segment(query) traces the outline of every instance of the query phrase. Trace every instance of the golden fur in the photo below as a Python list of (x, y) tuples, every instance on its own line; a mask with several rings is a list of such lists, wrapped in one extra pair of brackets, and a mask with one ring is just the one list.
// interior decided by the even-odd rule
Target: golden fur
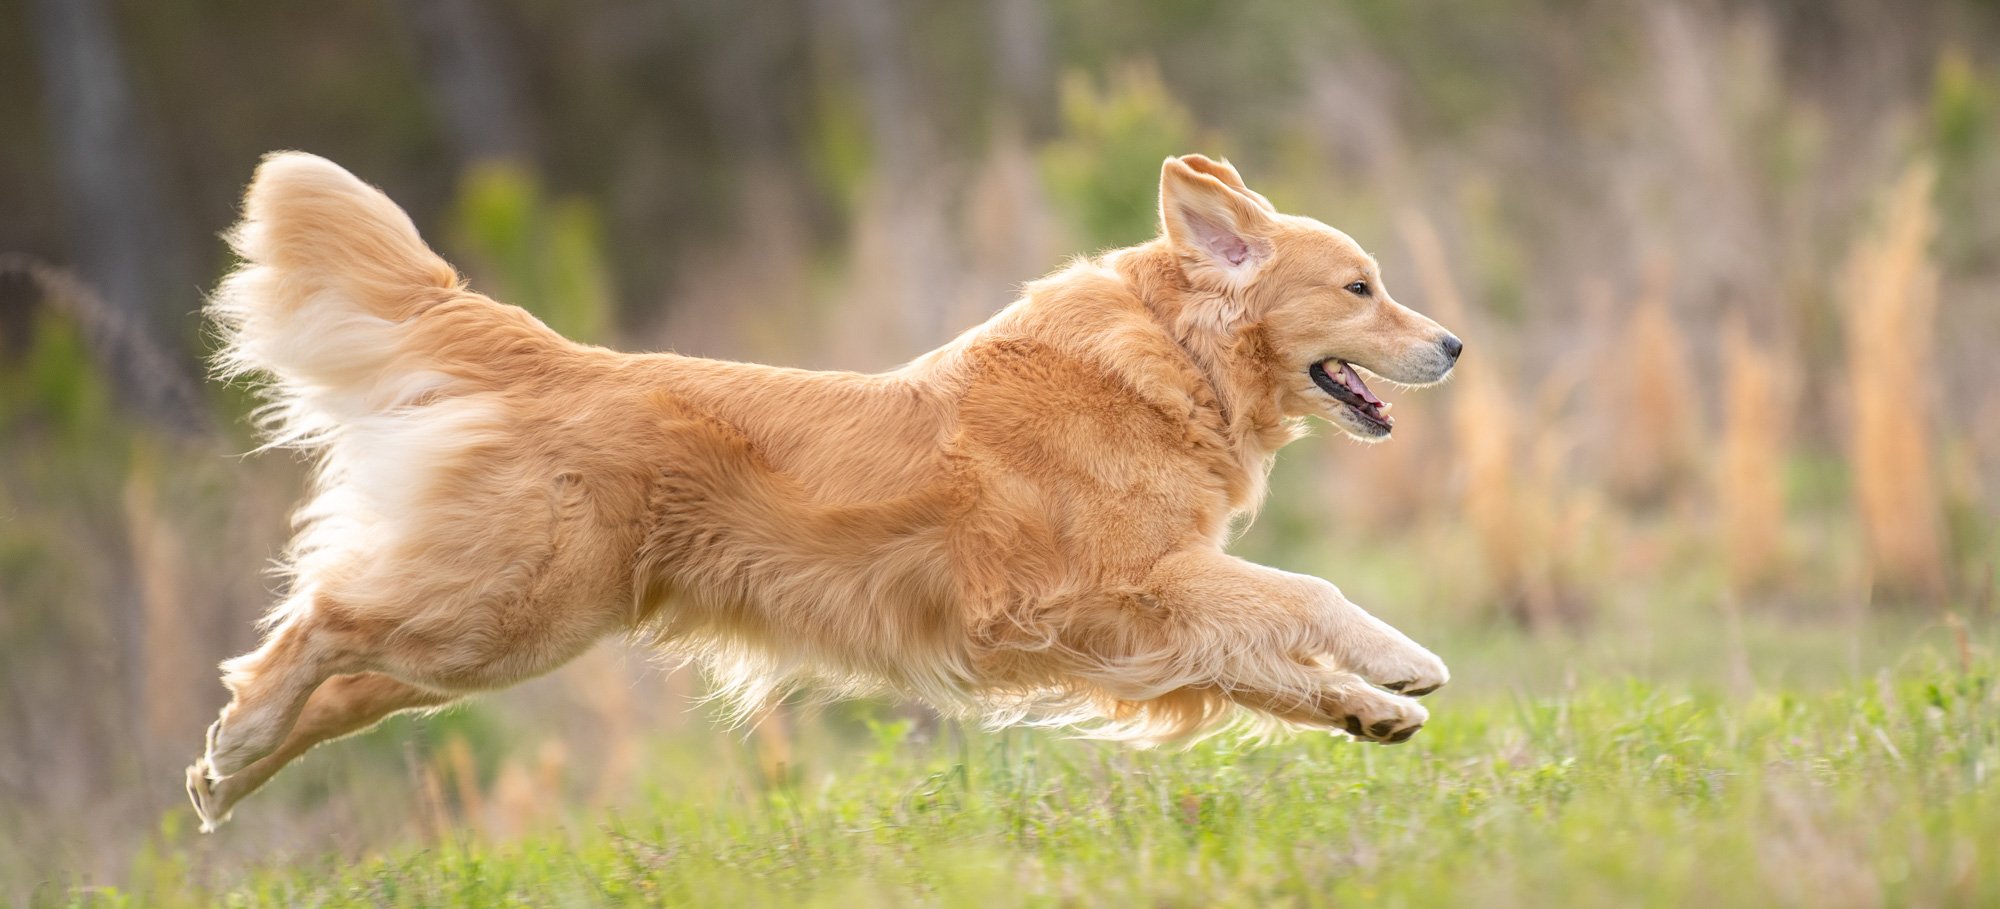
[(1382, 293), (1375, 262), (1346, 236), (1310, 219), (1279, 214), (1226, 163), (1188, 155), (1163, 165), (1160, 239), (1074, 264), (1029, 286), (1022, 299), (940, 349), (882, 375), (818, 372), (579, 346), (524, 312), (469, 291), (390, 200), (327, 160), (279, 152), (259, 167), (232, 242), (244, 261), (212, 298), (224, 376), (261, 376), (270, 401), (259, 416), (273, 444), (316, 452), (317, 472), (286, 559), (291, 583), (258, 650), (223, 664), (232, 694), (187, 782), (206, 829), (299, 753), (404, 709), (432, 708), (552, 670), (611, 633), (640, 633), (703, 664), (742, 712), (806, 680), (840, 693), (885, 689), (995, 720), (1082, 724), (1095, 734), (1155, 742), (1210, 732), (1245, 708), (1270, 717), (1383, 742), (1405, 740), (1427, 717), (1413, 698), (1447, 681), (1444, 663), (1319, 580), (1247, 563), (1222, 551), (1231, 519), (1258, 506), (1272, 456), (1315, 414), (1364, 439), (1387, 435), (1386, 418), (1340, 402), (1308, 373), (1316, 363), (1348, 362), (1405, 385), (1441, 380), (1459, 351), (1455, 337)]

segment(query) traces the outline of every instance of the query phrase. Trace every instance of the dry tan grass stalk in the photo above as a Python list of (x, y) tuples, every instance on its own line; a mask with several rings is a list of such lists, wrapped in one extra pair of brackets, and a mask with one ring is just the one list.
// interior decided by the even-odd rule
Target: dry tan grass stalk
[(1927, 162), (1913, 165), (1890, 193), (1882, 222), (1858, 243), (1849, 256), (1843, 277), (1848, 365), (1853, 410), (1850, 442), (1854, 482), (1874, 589), (1894, 595), (1938, 599), (1946, 593), (1947, 569), (1934, 471), (1931, 414), (1935, 390), (1932, 350), (1939, 277), (1930, 252), (1936, 228), (1932, 203), (1933, 169)]
[[(1527, 541), (1522, 533), (1513, 494), (1519, 476), (1513, 428), (1516, 424), (1511, 400), (1498, 383), (1490, 360), (1469, 358), (1456, 366), (1450, 387), (1453, 447), (1459, 458), (1465, 516), (1478, 541), (1490, 583), (1499, 591), (1520, 591), (1524, 586)], [(1398, 225), (1410, 250), (1421, 292), (1433, 316), (1463, 333), (1469, 332), (1466, 305), (1451, 274), (1443, 244), (1430, 220), (1417, 211), (1403, 211)]]
[(180, 535), (162, 512), (156, 480), (161, 468), (150, 451), (141, 450), (127, 473), (122, 502), (144, 629), (142, 678), (147, 742), (171, 742), (203, 712), (194, 685), (207, 683), (207, 672), (199, 670), (207, 661), (195, 644), (189, 617), (197, 614), (188, 599), (190, 555)]
[(405, 748), (405, 763), (418, 794), (417, 802), (412, 805), (412, 820), (420, 839), (428, 843), (441, 842), (453, 828), (437, 763), (420, 760), (413, 744)]
[(518, 838), (533, 829), (534, 824), (550, 799), (550, 793), (538, 789), (534, 777), (520, 761), (509, 759), (503, 763), (495, 779), (492, 801), (495, 809), (488, 832), (497, 840), (506, 841)]
[(1724, 378), (1723, 424), (1720, 441), (1720, 466), (1716, 487), (1722, 544), (1732, 589), (1741, 597), (1762, 591), (1781, 578), (1784, 567), (1783, 530), (1784, 515), (1783, 464), (1789, 421), (1787, 363), (1783, 353), (1773, 345), (1752, 342), (1740, 318), (1727, 322), (1723, 334)]
[(1410, 249), (1427, 311), (1444, 324), (1464, 326), (1460, 333), (1472, 331), (1465, 324), (1470, 318), (1463, 298), (1451, 274), (1443, 244), (1430, 220), (1419, 211), (1406, 210), (1399, 213), (1397, 223), (1404, 240)]
[(793, 767), (793, 743), (791, 710), (781, 703), (772, 705), (754, 727), (755, 748), (762, 778), (767, 785), (775, 786), (782, 785), (791, 779)]
[[(602, 762), (596, 773), (597, 781), (591, 798), (592, 804), (601, 804), (628, 790), (639, 763), (638, 740), (645, 725), (640, 716), (632, 676), (627, 663), (629, 652), (618, 647), (601, 646), (586, 653), (562, 673), (569, 697), (588, 708), (595, 716), (592, 724)], [(647, 678), (647, 684), (655, 684), (657, 679)]]
[(491, 790), (491, 811), (484, 819), (484, 830), (491, 837), (502, 842), (517, 839), (544, 825), (564, 803), (564, 780), (568, 759), (568, 750), (559, 739), (546, 739), (538, 747), (532, 771), (521, 759), (510, 758), (503, 762)]
[[(1555, 539), (1570, 522), (1559, 485), (1561, 470), (1555, 466), (1564, 447), (1547, 426), (1546, 415), (1524, 416), (1493, 360), (1469, 357), (1456, 368), (1451, 385), (1452, 449), (1458, 457), (1464, 519), (1476, 538), (1492, 593), (1515, 619), (1534, 627), (1549, 627), (1562, 620), (1568, 598), (1556, 567)], [(1475, 332), (1434, 228), (1420, 213), (1407, 212), (1399, 219), (1427, 304), (1441, 320), (1463, 332)], [(1522, 428), (1531, 422), (1538, 424), (1532, 446), (1526, 445)]]
[(1670, 309), (1669, 265), (1661, 260), (1650, 267), (1644, 290), (1611, 353), (1619, 379), (1609, 386), (1613, 396), (1606, 403), (1613, 421), (1608, 475), (1613, 489), (1627, 502), (1645, 505), (1662, 505), (1683, 489), (1696, 470), (1700, 419), (1698, 388), (1691, 371), (1685, 338)]
[[(1511, 594), (1530, 604), (1537, 599), (1527, 595), (1529, 550), (1535, 545), (1533, 528), (1523, 526), (1529, 516), (1517, 505), (1515, 491), (1520, 479), (1512, 428), (1515, 423), (1510, 400), (1483, 368), (1470, 375), (1462, 375), (1453, 388), (1452, 411), (1455, 447), (1461, 459), (1464, 516), (1478, 540), (1490, 584), (1504, 596)], [(1526, 618), (1540, 619), (1531, 609)]]
[(1581, 359), (1568, 368), (1553, 369), (1536, 388), (1534, 411), (1523, 418), (1523, 425), (1533, 427), (1527, 478), (1517, 489), (1517, 507), (1527, 515), (1535, 532), (1525, 606), (1539, 621), (1575, 624), (1587, 619), (1586, 579), (1603, 573), (1591, 563), (1614, 529), (1607, 524), (1602, 500), (1576, 483), (1576, 454), (1580, 445), (1574, 422), (1563, 415), (1573, 410), (1594, 374)]
[(1392, 445), (1368, 447), (1325, 445), (1323, 450), (1328, 476), (1324, 482), (1315, 481), (1331, 514), (1339, 514), (1342, 524), (1373, 533), (1405, 532), (1431, 515), (1449, 499), (1440, 480), (1449, 469), (1444, 441), (1449, 436), (1448, 415), (1432, 404), (1432, 412), (1420, 414), (1418, 419), (1399, 422)]
[(1985, 576), (1969, 570), (1980, 553), (1975, 541), (1983, 537), (1983, 527), (1991, 521), (1987, 478), (1980, 467), (1981, 449), (1961, 422), (1954, 420), (1950, 430), (1940, 441), (1939, 466), (1939, 490), (1944, 522), (1946, 557), (1955, 570), (1955, 594), (1966, 594)]
[(483, 794), (480, 789), (477, 767), (469, 745), (463, 736), (453, 736), (447, 744), (443, 760), (443, 774), (451, 778), (459, 801), (460, 815), (465, 823), (476, 828), (482, 825), (486, 817)]

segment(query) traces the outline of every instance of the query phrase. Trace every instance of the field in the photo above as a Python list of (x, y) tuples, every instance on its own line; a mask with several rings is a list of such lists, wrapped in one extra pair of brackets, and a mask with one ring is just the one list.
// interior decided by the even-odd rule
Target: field
[[(419, 0), (357, 4), (31, 0), (1, 30), (0, 221), (0, 906), (921, 905), (2000, 906), (2000, 313), (2000, 6), (1988, 0), (1725, 0), (1372, 2), (1063, 0)], [(216, 835), (197, 835), (180, 780), (227, 695), (215, 665), (248, 649), (284, 581), (259, 572), (283, 549), (310, 464), (255, 448), (249, 390), (203, 378), (215, 342), (202, 299), (233, 263), (222, 239), (257, 160), (274, 148), (318, 152), (387, 190), (472, 285), (587, 343), (823, 369), (889, 369), (975, 325), (1066, 258), (1154, 237), (1162, 158), (1192, 152), (1225, 157), (1275, 206), (1343, 229), (1380, 260), (1382, 287), (1463, 337), (1466, 354), (1441, 388), (1394, 390), (1396, 438), (1367, 448), (1321, 434), (1280, 454), (1267, 502), (1231, 549), (1246, 558), (1324, 577), (1446, 658), (1455, 674), (1417, 738), (1389, 749), (1304, 733), (1140, 752), (1044, 729), (991, 730), (892, 701), (784, 704), (747, 730), (718, 727), (701, 679), (635, 647), (607, 646), (544, 678), (327, 747), (286, 770)]]
[(573, 807), (523, 835), (499, 838), (451, 820), (467, 803), (407, 779), (377, 785), (381, 802), (436, 799), (424, 841), (345, 856), (326, 843), (235, 867), (212, 858), (228, 840), (252, 836), (306, 790), (355, 775), (339, 766), (374, 748), (448, 736), (451, 717), (405, 722), (319, 753), (212, 838), (193, 835), (186, 812), (170, 814), (123, 889), (41, 890), (32, 905), (453, 907), (630, 905), (1683, 906), (1992, 906), (2000, 895), (1993, 855), (2000, 852), (2000, 677), (1989, 615), (1946, 623), (1891, 621), (1752, 622), (1717, 637), (1713, 620), (1621, 629), (1613, 641), (1447, 634), (1443, 653), (1463, 653), (1453, 685), (1431, 698), (1435, 719), (1406, 747), (1363, 746), (1332, 735), (1298, 735), (1263, 743), (1224, 736), (1183, 751), (1139, 751), (1026, 729), (989, 733), (852, 704), (813, 712), (794, 726), (791, 766), (770, 768), (761, 737), (702, 734), (652, 740), (637, 783), (615, 809)]

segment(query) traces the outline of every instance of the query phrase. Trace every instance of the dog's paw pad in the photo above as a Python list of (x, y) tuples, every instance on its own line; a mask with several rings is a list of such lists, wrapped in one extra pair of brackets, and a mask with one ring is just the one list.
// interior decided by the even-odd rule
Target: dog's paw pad
[(1383, 684), (1380, 687), (1388, 691), (1411, 697), (1422, 697), (1440, 689), (1442, 684), (1431, 684), (1418, 688), (1411, 687), (1420, 683), (1413, 680), (1405, 680)]
[(1381, 705), (1364, 704), (1358, 713), (1341, 712), (1333, 725), (1357, 741), (1391, 744), (1407, 741), (1428, 719), (1426, 710), (1414, 702), (1394, 695), (1382, 694), (1385, 703)]
[(1421, 729), (1423, 724), (1418, 724), (1396, 732), (1383, 740), (1383, 744), (1397, 744), (1407, 741)]

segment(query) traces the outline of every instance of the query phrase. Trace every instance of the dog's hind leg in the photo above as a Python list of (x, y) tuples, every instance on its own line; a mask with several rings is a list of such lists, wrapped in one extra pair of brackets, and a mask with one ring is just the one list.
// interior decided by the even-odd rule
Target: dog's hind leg
[(188, 769), (186, 784), (206, 831), (225, 821), (231, 807), (315, 744), (363, 730), (393, 712), (444, 705), (466, 693), (500, 688), (559, 667), (621, 624), (611, 609), (556, 609), (540, 601), (508, 601), (516, 610), (491, 600), (475, 600), (445, 611), (453, 617), (441, 624), (349, 609), (320, 596), (312, 608), (287, 617), (259, 650), (225, 663), (225, 680), (236, 696), (210, 731), (207, 753)]
[(224, 779), (272, 753), (287, 737), (315, 689), (332, 676), (367, 669), (368, 649), (364, 637), (335, 617), (337, 607), (323, 597), (315, 597), (306, 604), (297, 604), (257, 650), (223, 663), (224, 682), (234, 696), (208, 731), (203, 763), (211, 780)]
[(457, 696), (410, 685), (380, 673), (368, 672), (333, 676), (314, 690), (288, 735), (273, 751), (220, 780), (212, 779), (208, 759), (203, 757), (187, 770), (187, 788), (206, 833), (228, 819), (232, 806), (262, 786), (279, 770), (315, 746), (369, 729), (391, 714), (407, 710), (441, 707), (456, 700)]

